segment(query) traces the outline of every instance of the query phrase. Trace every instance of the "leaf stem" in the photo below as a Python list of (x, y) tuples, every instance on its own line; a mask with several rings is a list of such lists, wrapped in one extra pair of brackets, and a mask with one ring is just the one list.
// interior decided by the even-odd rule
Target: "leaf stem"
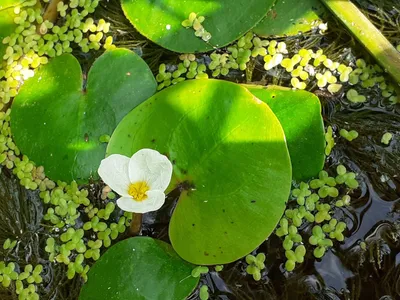
[(373, 56), (377, 61), (393, 78), (400, 85), (400, 54), (394, 47), (370, 21), (350, 0), (321, 0), (332, 12)]
[(136, 236), (140, 233), (142, 225), (143, 214), (139, 213), (132, 213), (132, 220), (130, 226), (130, 235), (132, 236)]

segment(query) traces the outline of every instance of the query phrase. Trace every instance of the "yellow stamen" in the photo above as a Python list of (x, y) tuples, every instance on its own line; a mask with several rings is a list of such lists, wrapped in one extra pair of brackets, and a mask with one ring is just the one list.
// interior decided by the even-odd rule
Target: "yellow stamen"
[(131, 183), (128, 189), (128, 194), (133, 197), (134, 200), (137, 201), (143, 201), (147, 199), (147, 197), (146, 192), (150, 190), (150, 188), (146, 182), (142, 181), (141, 182)]

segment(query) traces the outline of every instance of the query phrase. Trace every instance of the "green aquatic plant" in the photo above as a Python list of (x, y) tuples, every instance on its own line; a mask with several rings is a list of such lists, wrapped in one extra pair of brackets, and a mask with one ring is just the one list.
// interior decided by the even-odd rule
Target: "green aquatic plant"
[(200, 292), (199, 294), (200, 300), (208, 300), (209, 298), (208, 286), (206, 285), (202, 285), (200, 288)]
[(260, 253), (255, 256), (250, 254), (246, 256), (245, 260), (248, 265), (246, 268), (246, 272), (250, 275), (252, 275), (252, 276), (255, 281), (259, 281), (261, 278), (261, 271), (266, 268), (265, 267), (264, 260), (265, 262), (266, 257), (264, 253)]
[(218, 272), (222, 271), (224, 267), (223, 265), (218, 265), (216, 266), (215, 267), (215, 271)]
[(18, 241), (16, 240), (12, 240), (8, 238), (7, 238), (3, 244), (3, 249), (6, 250), (12, 250), (16, 245)]
[(400, 83), (400, 54), (394, 47), (385, 37), (357, 7), (349, 0), (321, 0), (343, 24), (373, 56), (376, 60), (393, 78), (398, 83)]
[(278, 36), (296, 35), (300, 33), (303, 33), (318, 27), (322, 22), (321, 18), (325, 17), (326, 11), (323, 5), (319, 0), (304, 0), (300, 2), (293, 0), (277, 0), (275, 5), (257, 25), (253, 30), (258, 35), (263, 37)]
[(386, 144), (384, 145), (389, 145), (389, 144), (393, 137), (393, 134), (389, 132), (386, 133), (385, 132), (381, 139), (381, 143)]
[[(344, 232), (346, 228), (346, 223), (338, 220), (332, 216), (335, 207), (342, 207), (350, 205), (351, 199), (347, 193), (354, 189), (358, 188), (358, 183), (353, 172), (347, 172), (346, 168), (342, 165), (338, 165), (336, 169), (337, 177), (331, 176), (325, 171), (321, 171), (317, 179), (312, 179), (309, 183), (301, 182), (300, 185), (292, 190), (292, 196), (296, 201), (293, 207), (287, 209), (275, 232), (277, 236), (283, 239), (282, 245), (285, 251), (286, 260), (284, 268), (288, 271), (293, 271), (296, 265), (303, 262), (307, 248), (313, 248), (313, 255), (317, 258), (321, 258), (329, 248), (334, 246), (333, 240), (340, 242), (344, 241)], [(313, 224), (310, 237), (308, 239), (308, 247), (303, 241), (303, 234), (300, 230), (305, 223)], [(339, 190), (344, 190), (346, 194), (339, 196)]]
[[(123, 240), (112, 247), (93, 265), (88, 274), (88, 281), (82, 288), (79, 298), (81, 300), (87, 300), (103, 298), (125, 299), (129, 298), (134, 299), (142, 297), (149, 299), (163, 299), (167, 300), (184, 299), (190, 294), (197, 285), (199, 281), (199, 277), (190, 276), (194, 266), (180, 258), (169, 244), (149, 237), (136, 237)], [(124, 288), (119, 287), (122, 282), (124, 284)], [(158, 280), (161, 278), (168, 278), (168, 280)], [(125, 285), (128, 279), (131, 284)]]
[(325, 135), (326, 146), (325, 149), (325, 155), (329, 156), (332, 150), (335, 145), (335, 143), (333, 135), (333, 130), (331, 126), (328, 126)]
[[(11, 125), (14, 139), (21, 151), (37, 163), (44, 166), (47, 176), (55, 180), (87, 182), (91, 177), (98, 178), (97, 171), (100, 160), (104, 157), (105, 145), (98, 140), (105, 133), (111, 134), (115, 127), (126, 113), (152, 95), (156, 89), (156, 82), (146, 63), (136, 54), (126, 49), (115, 49), (107, 51), (95, 61), (88, 75), (86, 87), (82, 89), (82, 71), (78, 61), (74, 56), (68, 54), (52, 59), (50, 63), (38, 69), (34, 76), (25, 82), (13, 102), (11, 116), (13, 121)], [(70, 129), (70, 124), (79, 124), (73, 135)], [(63, 90), (62, 95), (46, 92), (50, 90)], [(60, 117), (65, 119), (64, 127), (57, 124)], [(65, 116), (65, 108), (67, 104), (71, 113)], [(62, 68), (65, 72), (60, 74), (54, 71)], [(104, 67), (108, 70), (108, 76), (104, 76)], [(47, 136), (54, 136), (52, 140), (48, 140)]]
[[(112, 136), (107, 149), (107, 155), (118, 154), (130, 156), (140, 149), (147, 148), (154, 149), (168, 156), (174, 166), (171, 183), (168, 190), (183, 188), (169, 226), (169, 237), (176, 252), (183, 258), (193, 263), (202, 265), (221, 264), (231, 262), (253, 251), (272, 231), (283, 212), (290, 188), (291, 174), (291, 166), (283, 130), (277, 118), (268, 106), (240, 85), (220, 80), (199, 79), (180, 83), (158, 93), (130, 112), (117, 127)], [(240, 200), (232, 207), (232, 195), (240, 186), (242, 191), (237, 196)], [(260, 221), (265, 225), (255, 232), (253, 225)], [(193, 134), (199, 136), (191, 143), (184, 142)], [(228, 158), (237, 162), (233, 165), (225, 163)], [(263, 172), (266, 165), (272, 172)], [(127, 134), (133, 131), (137, 132), (134, 136)], [(254, 209), (261, 213), (254, 215)], [(243, 168), (244, 172), (239, 172), (238, 168)], [(264, 182), (260, 186), (254, 182)], [(239, 238), (243, 243), (236, 243)], [(215, 193), (216, 185), (219, 192)], [(221, 181), (222, 176), (227, 179)]]
[(187, 28), (192, 27), (195, 31), (195, 36), (200, 37), (204, 42), (208, 42), (211, 39), (212, 35), (207, 31), (205, 29), (202, 24), (204, 22), (205, 18), (204, 16), (197, 16), (196, 13), (192, 12), (191, 14), (190, 12), (188, 19), (184, 20), (181, 24), (185, 27)]
[[(18, 296), (18, 299), (25, 300), (38, 300), (39, 296), (37, 288), (37, 284), (40, 284), (43, 280), (41, 274), (43, 270), (43, 266), (40, 264), (38, 264), (34, 267), (30, 264), (25, 265), (25, 266), (22, 272), (18, 273), (17, 268), (17, 264), (13, 262), (9, 262), (7, 265), (4, 261), (0, 261), (0, 282), (4, 288), (9, 288), (12, 283), (16, 284), (15, 285), (15, 291)], [(22, 271), (22, 269), (19, 265), (18, 269)]]
[(358, 132), (354, 130), (347, 131), (346, 129), (340, 129), (339, 133), (341, 137), (342, 137), (351, 142), (352, 141), (358, 137)]
[(196, 278), (201, 276), (203, 274), (207, 274), (209, 272), (209, 268), (205, 266), (198, 266), (194, 268), (191, 273), (191, 276)]
[[(238, 39), (247, 32), (259, 22), (273, 5), (276, 0), (237, 0), (233, 6), (231, 0), (221, 0), (215, 3), (192, 2), (194, 1), (183, 2), (179, 0), (173, 0), (168, 3), (169, 10), (163, 9), (165, 3), (161, 0), (157, 0), (150, 3), (144, 0), (123, 0), (121, 2), (123, 11), (126, 17), (139, 32), (150, 40), (163, 47), (176, 52), (183, 53), (205, 52), (228, 45)], [(197, 32), (197, 36), (185, 27), (193, 27)], [(190, 13), (189, 19), (183, 20)], [(201, 13), (202, 17), (197, 15), (195, 12)], [(209, 41), (205, 43), (204, 39)]]

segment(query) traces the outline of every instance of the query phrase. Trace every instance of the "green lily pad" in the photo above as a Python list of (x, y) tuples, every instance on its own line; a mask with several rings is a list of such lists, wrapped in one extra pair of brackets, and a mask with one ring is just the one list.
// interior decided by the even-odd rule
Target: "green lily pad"
[(182, 258), (190, 262), (201, 265), (230, 263), (246, 255), (262, 243), (274, 229), (283, 213), (290, 190), (291, 178), (291, 165), (283, 130), (278, 120), (269, 107), (241, 86), (227, 81), (205, 79), (186, 81), (161, 91), (137, 107), (124, 118), (113, 133), (106, 154), (117, 153), (130, 156), (141, 148), (152, 148), (168, 156), (174, 166), (172, 180), (169, 189), (180, 187), (184, 189), (180, 197), (170, 222), (169, 235), (173, 247)]
[(14, 7), (24, 1), (20, 0), (1, 0), (0, 7), (0, 60), (4, 56), (6, 47), (2, 42), (3, 39), (13, 33), (17, 26), (14, 22), (14, 19), (16, 16), (14, 12)]
[(264, 37), (274, 36), (295, 35), (301, 32), (306, 32), (310, 30), (320, 22), (321, 22), (321, 17), (326, 13), (326, 9), (320, 0), (277, 0), (275, 6), (269, 11), (265, 17), (253, 30), (257, 35)]
[(137, 54), (125, 49), (116, 49), (105, 53), (95, 61), (88, 75), (87, 86), (83, 88), (85, 83), (78, 60), (69, 53), (56, 58), (39, 69), (34, 76), (25, 82), (13, 103), (11, 115), (11, 128), (16, 143), (22, 152), (39, 165), (43, 165), (48, 176), (53, 179), (66, 181), (77, 180), (84, 183), (92, 176), (97, 178), (97, 169), (105, 153), (106, 144), (100, 143), (99, 136), (106, 134), (110, 135), (120, 121), (128, 112), (153, 94), (156, 89), (156, 82), (147, 64)]
[(191, 293), (198, 284), (199, 278), (195, 278), (191, 276), (191, 272), (194, 266), (186, 262), (179, 257), (170, 245), (162, 241), (146, 237), (136, 237), (124, 240), (118, 243), (106, 251), (100, 258), (91, 268), (88, 274), (88, 281), (84, 285), (80, 293), (79, 300), (98, 300), (102, 299), (113, 300), (153, 300), (157, 299), (168, 300), (183, 300)]
[[(211, 0), (207, 1), (201, 0), (186, 1), (178, 0), (122, 0), (122, 7), (126, 16), (138, 31), (152, 41), (167, 49), (178, 52), (184, 53), (203, 52), (211, 50), (215, 47), (221, 47), (231, 43), (247, 32), (259, 22), (273, 5), (276, 0), (236, 0), (233, 2), (230, 0)], [(205, 20), (202, 24), (206, 31), (210, 32), (212, 36), (211, 40), (207, 43), (195, 36), (195, 31), (191, 28), (185, 28), (180, 24), (188, 17), (191, 12), (195, 12), (199, 16), (204, 16)]]
[(296, 90), (296, 91), (285, 88), (274, 86), (263, 88), (259, 86), (248, 86), (249, 91), (261, 100), (268, 104), (281, 123), (285, 133), (292, 164), (293, 178), (297, 180), (306, 180), (317, 175), (322, 170), (325, 160), (324, 151), (325, 145), (323, 120), (321, 114), (321, 107), (319, 99), (313, 94), (306, 91)]

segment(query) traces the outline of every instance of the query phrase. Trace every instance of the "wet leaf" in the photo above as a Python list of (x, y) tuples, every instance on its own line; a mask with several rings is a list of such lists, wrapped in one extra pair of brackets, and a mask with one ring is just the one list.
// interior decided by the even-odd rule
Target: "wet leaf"
[(94, 300), (105, 299), (109, 300), (144, 299), (183, 300), (189, 295), (198, 284), (199, 278), (195, 278), (190, 275), (194, 266), (182, 260), (176, 253), (170, 245), (162, 241), (146, 237), (136, 237), (119, 242), (108, 250), (92, 267), (88, 274), (88, 280), (82, 289), (79, 298), (81, 300)]
[(292, 163), (293, 178), (297, 180), (306, 180), (317, 175), (323, 168), (325, 158), (324, 153), (325, 144), (324, 135), (324, 126), (321, 111), (321, 107), (319, 99), (312, 93), (298, 90), (294, 91), (289, 89), (273, 86), (265, 88), (258, 86), (249, 87), (249, 90), (258, 98), (268, 104), (279, 120), (284, 130)]
[(320, 0), (277, 0), (277, 2), (273, 8), (268, 12), (266, 16), (253, 30), (257, 35), (265, 37), (273, 36), (294, 35), (298, 34), (300, 32), (306, 32), (318, 24), (321, 20), (320, 18), (327, 12)]
[[(275, 0), (234, 0), (236, 1), (226, 0), (192, 1), (172, 0), (122, 0), (122, 7), (126, 16), (139, 32), (149, 39), (163, 47), (173, 51), (184, 53), (203, 52), (212, 50), (214, 46), (219, 48), (232, 42), (244, 34), (262, 19), (275, 2)], [(184, 28), (181, 23), (194, 11), (198, 16), (204, 16), (205, 20), (202, 24), (206, 31), (210, 32), (212, 36), (208, 44), (201, 39), (195, 36), (195, 31), (191, 28)]]
[(278, 120), (269, 107), (242, 87), (233, 83), (217, 80), (192, 80), (175, 85), (156, 94), (129, 113), (118, 126), (112, 136), (107, 150), (107, 154), (118, 153), (129, 156), (142, 148), (152, 148), (168, 156), (174, 165), (173, 177), (169, 190), (178, 186), (185, 189), (181, 194), (170, 223), (169, 234), (173, 247), (182, 258), (196, 264), (222, 264), (232, 262), (252, 251), (266, 239), (274, 229), (283, 213), (289, 193), (291, 180), (291, 166), (282, 128)]
[(12, 105), (11, 126), (15, 141), (21, 151), (36, 163), (45, 167), (46, 173), (51, 179), (69, 181), (73, 179), (85, 182), (90, 176), (97, 177), (97, 169), (100, 162), (104, 157), (106, 145), (99, 141), (99, 137), (105, 134), (110, 135), (121, 119), (133, 108), (153, 94), (156, 89), (156, 82), (146, 63), (137, 55), (127, 49), (118, 49), (112, 51), (108, 51), (95, 61), (88, 75), (87, 88), (82, 90), (83, 75), (79, 64), (76, 58), (69, 54), (63, 55), (52, 60), (49, 64), (42, 67), (36, 72), (35, 76), (26, 81)]

